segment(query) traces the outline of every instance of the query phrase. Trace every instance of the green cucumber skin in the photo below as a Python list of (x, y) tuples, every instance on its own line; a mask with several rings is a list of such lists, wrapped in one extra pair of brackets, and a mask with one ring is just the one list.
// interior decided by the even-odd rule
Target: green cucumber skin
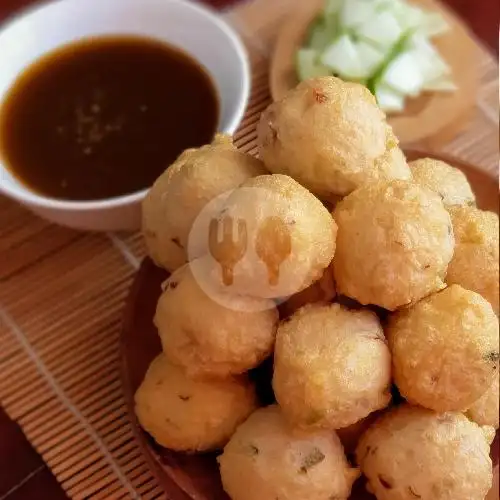
[[(346, 28), (340, 25), (341, 10), (342, 6), (333, 13), (327, 13), (324, 8), (309, 26), (307, 40), (303, 48), (309, 48), (315, 50), (317, 54), (318, 68), (320, 67), (320, 61), (321, 55), (331, 43), (334, 43), (340, 36), (347, 35), (354, 42), (362, 41), (378, 49), (377, 44), (358, 35), (356, 27)], [(408, 48), (408, 44), (416, 33), (419, 32), (420, 27), (408, 27), (394, 44), (385, 52), (385, 56), (372, 72), (369, 78), (361, 80), (357, 80), (350, 78), (345, 78), (341, 75), (335, 74), (332, 70), (329, 74), (351, 81), (365, 85), (373, 95), (376, 95), (377, 88), (383, 78), (385, 73), (392, 62)], [(376, 13), (391, 8), (391, 0), (382, 0), (376, 8)], [(296, 71), (301, 81), (304, 75), (303, 71), (299, 70), (298, 58), (296, 58)], [(313, 38), (316, 37), (315, 44), (312, 44)], [(318, 34), (321, 29), (322, 33)], [(310, 72), (315, 76), (313, 71)]]
[[(311, 24), (308, 30), (307, 42), (304, 48), (312, 48), (319, 52), (327, 47), (320, 48), (312, 46), (313, 37), (317, 29), (325, 29), (329, 20), (330, 24), (334, 18), (335, 30), (332, 30), (332, 35), (331, 42), (333, 43), (342, 35), (346, 34), (355, 41), (361, 40), (375, 47), (375, 45), (370, 41), (358, 36), (354, 28), (343, 28), (338, 26), (339, 17), (338, 13), (325, 17), (325, 13), (323, 10), (314, 20)], [(388, 52), (387, 56), (381, 63), (378, 68), (374, 70), (373, 75), (365, 81), (353, 80), (359, 83), (364, 83), (373, 95), (375, 92), (376, 86), (380, 78), (389, 65), (404, 49), (406, 42), (413, 34), (413, 30), (409, 30), (402, 35), (395, 43)], [(390, 2), (382, 3), (377, 8), (377, 12), (386, 9)], [(296, 57), (296, 72), (301, 80), (301, 72), (298, 68), (298, 60)]]
[(387, 56), (377, 69), (374, 72), (371, 78), (368, 79), (366, 86), (374, 96), (375, 95), (376, 87), (382, 76), (392, 61), (400, 54), (405, 50), (407, 42), (413, 34), (413, 30), (407, 30), (399, 39), (390, 49)]

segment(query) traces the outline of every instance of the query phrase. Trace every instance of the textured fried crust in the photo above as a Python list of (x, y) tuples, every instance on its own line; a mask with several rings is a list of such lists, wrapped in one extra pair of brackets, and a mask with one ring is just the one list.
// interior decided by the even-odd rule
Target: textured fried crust
[(377, 106), (375, 98), (365, 86), (331, 77), (321, 77), (302, 82), (280, 101), (273, 103), (262, 114), (258, 129), (258, 137), (260, 157), (271, 172), (290, 175), (322, 199), (329, 200), (338, 195), (346, 195), (362, 185), (380, 180), (399, 179), (409, 179), (411, 174), (405, 158), (398, 146), (398, 141), (386, 120), (385, 114)]
[(276, 397), (286, 417), (295, 425), (305, 428), (318, 428), (337, 429), (351, 425), (374, 411), (386, 407), (390, 400), (391, 359), (380, 322), (375, 313), (365, 310), (349, 310), (338, 304), (326, 305), (309, 305), (301, 309), (288, 320), (281, 323), (278, 330), (275, 352), (275, 366), (273, 385)]
[(440, 292), (432, 295), (410, 308), (401, 311), (390, 317), (386, 331), (393, 358), (393, 374), (395, 382), (403, 396), (411, 402), (437, 411), (464, 410), (476, 401), (493, 382), (494, 377), (498, 377), (499, 335), (498, 321), (489, 303), (478, 294), (464, 289), (457, 285), (453, 285)]
[(491, 428), (486, 433), (477, 425), (459, 413), (448, 413), (438, 414), (422, 408), (405, 405), (391, 410), (372, 425), (362, 437), (357, 449), (357, 460), (368, 479), (368, 487), (376, 496), (378, 500), (414, 500), (418, 499), (447, 500), (483, 500), (492, 483), (492, 464), (489, 454), (490, 441), (485, 437), (491, 434)]
[(277, 499), (296, 500), (344, 500), (349, 497), (353, 483), (359, 475), (358, 470), (350, 467), (344, 454), (341, 443), (334, 432), (320, 431), (309, 433), (291, 428), (283, 417), (277, 405), (255, 411), (244, 424), (239, 427), (219, 458), (220, 469), (224, 488), (233, 500)]
[(440, 195), (445, 206), (464, 205), (475, 205), (475, 197), (466, 177), (463, 172), (442, 161), (437, 160), (430, 158), (424, 158), (409, 163), (414, 182), (435, 192)]
[(496, 376), (492, 385), (488, 389), (474, 404), (470, 406), (466, 413), (467, 416), (479, 425), (484, 425), (491, 426), (497, 430), (499, 427), (499, 378)]
[(333, 263), (334, 275), (338, 293), (346, 295), (364, 304), (374, 304), (390, 310), (413, 303), (435, 291), (443, 288), (446, 271), (453, 254), (454, 240), (450, 217), (438, 195), (427, 189), (406, 181), (392, 181), (365, 186), (343, 199), (337, 206), (333, 215), (338, 225), (337, 248)]
[(140, 424), (161, 446), (179, 451), (203, 451), (219, 448), (225, 445), (239, 424), (251, 414), (257, 406), (254, 388), (246, 378), (230, 378), (222, 380), (206, 382), (191, 380), (179, 369), (168, 363), (165, 357), (162, 353), (151, 364), (141, 385), (135, 395), (135, 410)]
[(271, 354), (274, 343), (278, 319), (278, 314), (275, 304), (270, 299), (256, 299), (235, 295), (226, 295), (225, 306), (214, 300), (201, 289), (192, 272), (191, 266), (187, 264), (175, 272), (164, 285), (164, 289), (157, 306), (155, 321), (166, 357), (173, 363), (182, 367), (190, 377), (226, 376), (245, 372), (256, 366)]
[[(333, 259), (337, 227), (330, 213), (316, 197), (290, 177), (285, 175), (263, 175), (251, 179), (244, 183), (227, 199), (219, 217), (220, 225), (224, 225), (224, 220), (243, 221), (246, 233), (243, 256), (234, 268), (233, 283), (228, 292), (256, 297), (276, 298), (289, 296), (305, 289), (320, 278)], [(222, 266), (231, 264), (235, 251), (233, 245), (223, 246), (216, 259)], [(276, 268), (276, 283), (270, 281), (273, 264), (279, 264)]]
[(467, 289), (477, 292), (490, 302), (497, 315), (499, 314), (499, 219), (497, 214), (480, 210), (474, 207), (464, 207), (451, 208), (450, 210), (456, 241), (454, 256), (449, 266), (446, 279), (447, 283), (460, 285)]
[(331, 269), (327, 268), (320, 279), (307, 288), (298, 293), (291, 296), (283, 303), (279, 306), (280, 316), (283, 317), (289, 317), (302, 307), (308, 304), (318, 303), (325, 304), (332, 302), (336, 295), (335, 285), (333, 278), (333, 273)]
[[(188, 238), (193, 222), (206, 205), (219, 195), (235, 188), (248, 179), (254, 176), (264, 174), (266, 170), (260, 160), (239, 151), (233, 146), (231, 137), (219, 134), (212, 144), (196, 149), (186, 150), (156, 181), (150, 190), (143, 203), (142, 231), (144, 236), (148, 253), (156, 264), (170, 271), (176, 269), (188, 261), (187, 252)], [(194, 254), (191, 258), (198, 257)]]

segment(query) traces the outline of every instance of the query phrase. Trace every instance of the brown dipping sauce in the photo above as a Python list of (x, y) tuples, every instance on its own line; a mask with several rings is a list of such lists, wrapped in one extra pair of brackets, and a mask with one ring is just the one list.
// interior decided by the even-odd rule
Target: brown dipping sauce
[(184, 149), (200, 146), (211, 141), (218, 125), (219, 107), (217, 92), (210, 77), (196, 61), (176, 48), (151, 39), (132, 36), (120, 36), (91, 39), (65, 46), (43, 57), (25, 71), (13, 85), (0, 110), (0, 155), (13, 175), (33, 191), (54, 198), (70, 200), (94, 200), (128, 194), (147, 188)]

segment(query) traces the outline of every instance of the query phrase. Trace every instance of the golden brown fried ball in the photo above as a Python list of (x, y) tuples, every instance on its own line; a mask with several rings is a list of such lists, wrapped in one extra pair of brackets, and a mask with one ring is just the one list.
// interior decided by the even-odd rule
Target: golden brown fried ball
[(289, 317), (302, 307), (308, 304), (318, 303), (325, 304), (332, 302), (336, 295), (335, 286), (333, 278), (333, 273), (329, 266), (325, 271), (320, 279), (305, 289), (298, 293), (291, 296), (279, 306), (280, 317)]
[(224, 488), (233, 500), (273, 500), (277, 499), (290, 500), (344, 500), (349, 497), (353, 483), (359, 475), (358, 470), (350, 467), (338, 438), (334, 432), (320, 431), (309, 433), (291, 428), (285, 420), (278, 406), (275, 405), (255, 411), (238, 429), (224, 449), (224, 453), (218, 458)]
[(337, 248), (333, 264), (337, 292), (348, 296), (365, 305), (372, 304), (391, 310), (413, 303), (425, 296), (444, 287), (444, 279), (448, 265), (453, 255), (454, 239), (450, 217), (438, 195), (427, 189), (406, 181), (393, 181), (369, 185), (359, 189), (342, 200), (337, 206), (333, 215), (338, 225)]
[(480, 210), (474, 207), (464, 207), (450, 208), (451, 217), (455, 234), (456, 244), (454, 255), (449, 267), (446, 279), (447, 283), (460, 285), (467, 289), (477, 292), (490, 302), (497, 315), (499, 311), (499, 219), (497, 214)]
[(302, 82), (281, 100), (270, 105), (262, 114), (258, 129), (258, 137), (260, 157), (271, 172), (290, 175), (320, 198), (328, 200), (336, 195), (345, 195), (368, 183), (382, 180), (411, 178), (411, 173), (391, 127), (387, 124), (385, 115), (379, 108), (374, 97), (366, 87), (359, 84), (346, 82), (334, 77), (319, 77)]
[(466, 177), (464, 173), (458, 169), (442, 161), (430, 158), (423, 158), (409, 163), (414, 182), (435, 192), (441, 197), (445, 206), (464, 205), (475, 205), (475, 197)]
[(475, 292), (466, 290), (457, 285), (452, 285), (444, 290), (430, 296), (411, 307), (394, 314), (389, 320), (387, 335), (393, 358), (393, 374), (395, 382), (401, 393), (408, 401), (436, 411), (464, 410), (476, 401), (493, 382), (494, 377), (498, 377), (499, 341), (499, 331), (498, 320), (488, 302)]
[(357, 449), (357, 460), (363, 472), (368, 479), (368, 488), (374, 493), (378, 500), (414, 500), (419, 498), (437, 500), (483, 500), (492, 484), (492, 464), (489, 454), (490, 439), (491, 435), (459, 413), (448, 413), (438, 414), (422, 408), (414, 407), (405, 404), (390, 411), (374, 423), (362, 437)]
[(141, 385), (135, 395), (135, 411), (140, 424), (161, 446), (178, 451), (202, 451), (220, 448), (226, 444), (238, 425), (244, 421), (257, 407), (256, 397), (253, 385), (246, 378), (230, 378), (207, 382), (190, 380), (181, 370), (168, 363), (164, 354), (160, 354), (151, 364)]
[(275, 338), (278, 319), (278, 313), (274, 302), (268, 299), (257, 299), (234, 295), (226, 295), (224, 305), (206, 294), (200, 287), (192, 271), (192, 264), (187, 264), (175, 272), (164, 284), (164, 290), (158, 302), (155, 318), (155, 322), (160, 335), (164, 352), (169, 361), (183, 368), (190, 377), (226, 376), (232, 374), (240, 374), (256, 366), (271, 354)]
[(470, 406), (466, 413), (467, 416), (479, 425), (483, 425), (490, 426), (496, 429), (499, 429), (499, 414), (500, 410), (499, 405), (499, 379), (496, 375), (493, 384), (488, 389), (474, 404)]
[(305, 428), (315, 428), (336, 429), (348, 426), (367, 416), (372, 412), (387, 406), (390, 400), (391, 366), (391, 357), (380, 322), (375, 313), (367, 310), (350, 310), (338, 304), (314, 305), (304, 307), (278, 327), (275, 352), (273, 386), (276, 398), (287, 418), (295, 425)]
[(256, 297), (277, 298), (294, 294), (306, 288), (319, 279), (332, 260), (335, 251), (336, 225), (331, 215), (317, 198), (290, 177), (283, 175), (265, 175), (250, 179), (231, 194), (220, 213), (217, 223), (219, 231), (209, 242), (208, 251), (220, 266), (217, 278), (222, 288), (232, 293)]
[(265, 168), (260, 160), (239, 151), (234, 147), (230, 136), (217, 135), (212, 144), (196, 149), (188, 149), (157, 179), (143, 202), (143, 211), (142, 228), (148, 252), (156, 264), (170, 271), (177, 269), (188, 260), (187, 253), (188, 236), (194, 221), (206, 204), (221, 194), (233, 189), (251, 177), (265, 173)]

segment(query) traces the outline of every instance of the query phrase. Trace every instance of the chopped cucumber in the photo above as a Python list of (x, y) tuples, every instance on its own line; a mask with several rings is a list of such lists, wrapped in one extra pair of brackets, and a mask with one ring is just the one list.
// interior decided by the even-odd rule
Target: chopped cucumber
[(383, 75), (393, 60), (402, 53), (407, 50), (408, 40), (408, 34), (405, 34), (388, 50), (382, 63), (373, 73), (368, 82), (368, 87), (373, 94), (375, 94), (375, 90), (377, 86), (378, 86)]
[(442, 77), (428, 82), (426, 82), (422, 88), (423, 91), (434, 91), (449, 92), (456, 91), (458, 88), (454, 82), (447, 76)]
[(326, 47), (332, 41), (333, 37), (331, 33), (325, 25), (321, 22), (322, 23), (318, 23), (310, 33), (308, 47), (317, 51), (322, 52)]
[(388, 66), (382, 76), (381, 82), (394, 90), (403, 94), (413, 96), (418, 94), (423, 84), (423, 79), (413, 51), (406, 51), (397, 56)]
[(361, 64), (359, 57), (357, 48), (355, 44), (348, 35), (343, 35), (335, 42), (327, 47), (321, 57), (321, 63), (325, 66), (329, 67), (332, 71), (338, 74), (343, 78), (357, 80), (368, 77), (368, 71)]
[(381, 47), (387, 47), (393, 45), (396, 41), (400, 39), (403, 34), (403, 30), (394, 15), (388, 11), (384, 11), (379, 13), (373, 18), (365, 22), (357, 31), (358, 36), (363, 38)]
[(343, 6), (345, 2), (345, 0), (326, 0), (325, 5), (324, 12), (325, 16), (331, 15), (332, 14), (336, 14), (340, 11)]
[(356, 46), (360, 63), (366, 69), (367, 77), (370, 77), (381, 65), (388, 54), (386, 51), (379, 49), (368, 43), (363, 41), (356, 42)]
[(332, 42), (337, 36), (340, 36), (345, 31), (342, 27), (339, 21), (339, 13), (332, 13), (325, 16), (324, 21), (326, 29), (327, 29), (330, 35), (328, 42)]
[(388, 112), (399, 112), (403, 110), (405, 101), (405, 95), (401, 93), (397, 92), (386, 86), (380, 83), (375, 90), (375, 96), (380, 107), (383, 111)]
[(355, 81), (367, 86), (376, 97), (381, 108), (389, 113), (403, 110), (406, 97), (415, 96), (424, 91), (452, 91), (457, 89), (451, 78), (451, 69), (430, 42), (431, 37), (441, 34), (449, 28), (447, 22), (439, 13), (429, 12), (404, 0), (325, 0), (325, 7), (310, 28), (306, 45), (296, 52), (296, 70), (300, 80), (333, 74), (346, 80)]
[(421, 30), (426, 36), (431, 37), (437, 36), (447, 32), (450, 28), (448, 24), (444, 18), (438, 13), (423, 14)]
[(413, 52), (416, 62), (422, 75), (423, 80), (426, 82), (435, 80), (444, 75), (449, 75), (451, 70), (447, 63), (442, 59), (440, 55), (428, 41), (420, 35), (412, 37), (411, 44), (413, 48), (412, 52)]
[(304, 80), (320, 76), (326, 76), (331, 75), (331, 70), (330, 70), (319, 63), (317, 53), (314, 49), (300, 49), (297, 53), (297, 58), (296, 62), (297, 66), (297, 71), (301, 80)]
[(347, 0), (326, 0), (325, 4), (324, 13), (325, 25), (330, 32), (329, 42), (333, 41), (335, 37), (339, 35), (339, 29), (340, 25), (339, 20), (339, 15), (344, 5)]
[(423, 21), (425, 14), (420, 8), (402, 3), (400, 3), (397, 8), (394, 12), (395, 17), (403, 30), (406, 31), (410, 30), (415, 31), (419, 30)]
[(342, 25), (347, 28), (354, 28), (362, 25), (374, 17), (375, 13), (376, 5), (372, 0), (347, 0), (344, 4), (339, 15), (339, 20)]
[(377, 12), (382, 12), (386, 10), (392, 10), (397, 7), (398, 3), (399, 3), (398, 0), (372, 0), (374, 4), (376, 13)]

